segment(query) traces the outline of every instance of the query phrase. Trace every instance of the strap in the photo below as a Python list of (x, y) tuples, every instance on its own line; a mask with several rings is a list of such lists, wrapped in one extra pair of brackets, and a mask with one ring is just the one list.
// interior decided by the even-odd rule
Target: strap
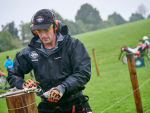
[[(44, 113), (55, 113), (56, 111), (59, 111), (63, 113), (69, 112), (72, 111), (72, 107), (64, 110), (62, 110), (60, 107), (58, 108), (56, 107), (56, 108), (54, 108), (54, 110), (46, 110), (46, 109), (40, 109), (40, 107), (38, 106), (38, 111), (43, 113), (44, 112)], [(81, 106), (89, 100), (89, 97), (85, 95), (81, 95), (82, 97), (79, 97), (80, 103), (79, 104), (75, 105), (75, 107), (77, 110), (78, 108), (83, 108), (83, 106)], [(56, 103), (54, 104), (54, 103), (51, 103), (47, 101), (43, 101), (43, 103), (47, 104), (46, 103), (51, 105), (56, 105)], [(85, 111), (79, 111), (79, 112), (75, 112), (75, 113), (85, 113)], [(66, 103), (59, 103), (58, 105), (61, 105)], [(86, 97), (86, 99), (84, 97)], [(83, 98), (82, 97), (83, 97)], [(83, 98), (84, 98), (84, 99)]]
[[(82, 109), (83, 108), (83, 104), (87, 102), (88, 102), (89, 98), (88, 96), (84, 95), (81, 96), (85, 97), (87, 98), (84, 100), (81, 98), (83, 97), (79, 98), (80, 102), (79, 104), (75, 105), (75, 111), (79, 108)], [(61, 112), (65, 112), (64, 113), (68, 111), (72, 110), (72, 108), (67, 108), (69, 109), (65, 109), (65, 110)], [(78, 111), (78, 112), (74, 112), (77, 113), (85, 113), (85, 111)]]
[(65, 98), (61, 98), (58, 102), (59, 103), (65, 103), (80, 97), (84, 95), (83, 94), (81, 90), (80, 92), (78, 92), (69, 96)]

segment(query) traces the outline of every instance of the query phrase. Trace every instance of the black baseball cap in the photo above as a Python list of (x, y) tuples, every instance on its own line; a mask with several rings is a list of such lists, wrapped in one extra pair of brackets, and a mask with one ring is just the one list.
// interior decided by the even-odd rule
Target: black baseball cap
[(53, 14), (50, 10), (46, 9), (42, 9), (40, 10), (34, 15), (33, 20), (33, 25), (32, 30), (39, 29), (48, 29), (54, 22), (54, 18)]

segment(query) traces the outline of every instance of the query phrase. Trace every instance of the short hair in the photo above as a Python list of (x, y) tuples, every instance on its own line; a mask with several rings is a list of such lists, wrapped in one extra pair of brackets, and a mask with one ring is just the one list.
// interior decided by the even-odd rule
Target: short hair
[(6, 56), (7, 60), (9, 57), (10, 56)]

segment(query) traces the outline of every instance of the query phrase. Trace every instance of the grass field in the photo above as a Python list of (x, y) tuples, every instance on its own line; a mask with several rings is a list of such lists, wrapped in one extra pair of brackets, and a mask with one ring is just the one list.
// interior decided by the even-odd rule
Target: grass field
[[(94, 113), (137, 113), (133, 94), (132, 93), (133, 91), (129, 72), (128, 67), (128, 65), (124, 65), (121, 60), (118, 60), (118, 59), (120, 52), (120, 46), (130, 46), (134, 47), (138, 44), (140, 39), (144, 36), (148, 36), (150, 39), (150, 19), (146, 19), (148, 20), (144, 20), (126, 24), (114, 27), (81, 34), (74, 36), (82, 41), (87, 49), (87, 50), (91, 57), (91, 61), (92, 65), (91, 66), (92, 74), (91, 79), (86, 85), (86, 89), (83, 91), (86, 96), (87, 94), (90, 98), (89, 102), (92, 108)], [(143, 85), (140, 89), (140, 94), (142, 102), (143, 113), (147, 112), (148, 113), (150, 109), (150, 80), (149, 82), (150, 76), (150, 61), (146, 56), (144, 57), (146, 65), (145, 67), (136, 68), (137, 75), (138, 81), (139, 86)], [(0, 66), (5, 73), (7, 71), (3, 65), (6, 55), (10, 55), (13, 58), (16, 52), (16, 51), (20, 51), (20, 49), (18, 50), (14, 50), (0, 53)], [(1, 98), (3, 99), (0, 99), (0, 113), (8, 113), (7, 106), (5, 98)], [(97, 75), (93, 56), (92, 51), (93, 48), (95, 51), (96, 56), (100, 75), (98, 77)], [(40, 102), (40, 98), (36, 96), (37, 105)], [(30, 78), (30, 74), (26, 75), (26, 79)], [(0, 90), (0, 91), (4, 91), (5, 90)]]

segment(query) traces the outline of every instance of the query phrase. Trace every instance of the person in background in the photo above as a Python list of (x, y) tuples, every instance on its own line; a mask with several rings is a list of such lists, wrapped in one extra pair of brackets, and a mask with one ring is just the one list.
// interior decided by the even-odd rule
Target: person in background
[(91, 74), (91, 60), (89, 55), (83, 43), (77, 39), (70, 36), (70, 33), (67, 25), (62, 24), (59, 20), (56, 20), (55, 15), (50, 10), (46, 9), (40, 9), (33, 17), (33, 23), (31, 26), (31, 30), (34, 36), (31, 41), (29, 45), (19, 52), (16, 57), (14, 63), (14, 67), (9, 72), (7, 79), (10, 85), (19, 89), (25, 88), (29, 88), (37, 86), (37, 82), (33, 81), (32, 79), (25, 81), (23, 75), (29, 73), (33, 68), (35, 77), (43, 91), (42, 95), (38, 95), (41, 97), (41, 101), (38, 106), (38, 112), (41, 113), (92, 113), (91, 107), (88, 102), (88, 96), (83, 95), (82, 90), (86, 89), (85, 88), (85, 84), (90, 80)]
[(6, 56), (7, 59), (5, 60), (4, 65), (7, 69), (7, 71), (8, 71), (13, 68), (13, 61), (12, 61), (10, 56)]

